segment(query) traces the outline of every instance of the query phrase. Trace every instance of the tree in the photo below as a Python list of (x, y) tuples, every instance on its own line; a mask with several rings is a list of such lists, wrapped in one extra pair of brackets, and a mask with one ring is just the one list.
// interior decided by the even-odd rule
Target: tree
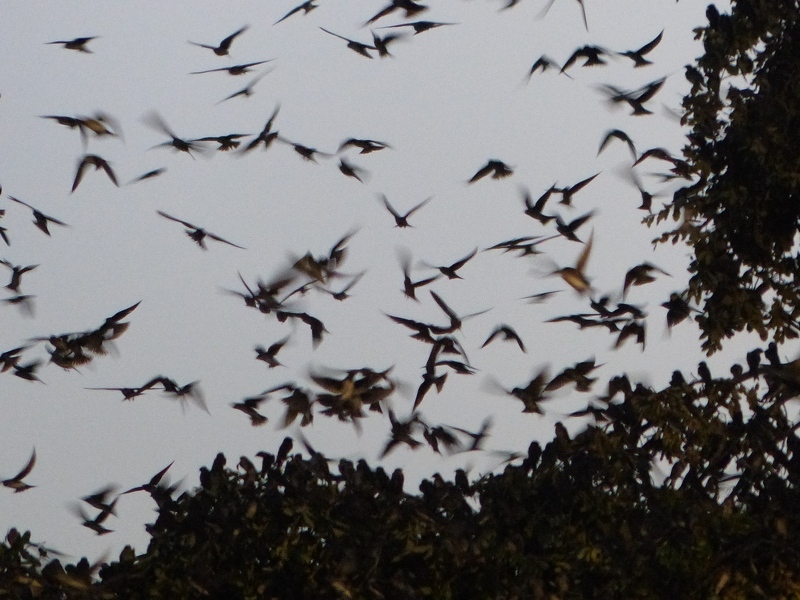
[[(162, 479), (169, 467), (135, 490), (149, 493), (159, 508), (147, 553), (137, 555), (130, 547), (96, 573), (86, 560), (64, 567), (28, 534), (11, 530), (0, 550), (0, 589), (10, 597), (411, 598), (487, 597), (492, 598), (653, 597), (715, 598), (794, 597), (800, 593), (797, 503), (800, 447), (793, 403), (800, 394), (800, 365), (780, 359), (781, 342), (796, 335), (790, 281), (797, 264), (791, 253), (798, 218), (791, 207), (794, 129), (778, 127), (791, 122), (796, 90), (785, 83), (800, 55), (792, 50), (800, 6), (739, 0), (728, 16), (708, 7), (708, 26), (697, 30), (706, 54), (686, 71), (693, 88), (684, 102), (690, 133), (683, 160), (659, 148), (640, 154), (637, 162), (653, 156), (672, 163), (672, 174), (690, 181), (648, 224), (673, 217), (682, 224), (660, 240), (686, 241), (694, 254), (689, 288), (665, 301), (670, 327), (695, 316), (710, 354), (735, 332), (749, 328), (774, 341), (747, 354), (747, 368), (734, 362), (727, 377), (714, 376), (704, 362), (693, 380), (675, 370), (667, 386), (651, 386), (621, 374), (609, 379), (606, 393), (572, 416), (592, 416), (593, 422), (574, 436), (559, 422), (549, 444), (531, 443), (525, 455), (511, 455), (503, 471), (472, 479), (461, 469), (450, 482), (437, 474), (419, 484), (420, 495), (405, 490), (403, 473), (348, 460), (331, 461), (300, 436), (309, 458), (293, 453), (292, 439), (287, 437), (277, 454), (259, 453), (260, 467), (244, 456), (230, 469), (223, 454), (200, 473), (200, 486), (179, 494)], [(313, 395), (293, 384), (279, 386), (236, 406), (258, 424), (260, 403), (282, 391), (288, 420), (302, 419), (309, 426), (315, 413), (358, 424), (369, 409), (384, 410), (392, 429), (383, 454), (402, 446), (479, 450), (490, 421), (477, 431), (430, 423), (416, 412), (400, 418), (383, 401), (395, 390), (390, 374), (364, 367), (336, 376), (316, 375), (311, 378), (324, 392)], [(552, 378), (543, 370), (526, 385), (505, 391), (534, 413), (552, 390), (570, 384), (578, 393), (592, 389), (595, 359), (578, 362)], [(421, 389), (431, 390), (440, 382), (439, 360), (464, 320), (435, 292), (432, 298), (451, 321), (448, 327), (408, 322), (432, 347)], [(108, 317), (101, 327), (54, 346), (53, 356), (76, 357), (124, 333), (124, 322), (136, 305)], [(573, 315), (575, 322), (612, 323), (636, 335), (642, 319), (631, 305), (590, 298), (597, 315)], [(310, 314), (287, 310), (267, 284), (241, 294), (249, 307), (308, 324), (316, 340), (324, 334)], [(310, 254), (298, 260), (294, 268), (315, 277), (337, 268), (347, 237), (321, 259)], [(584, 268), (594, 240), (589, 236), (574, 267), (562, 267), (557, 274), (580, 293), (589, 290)], [(130, 392), (143, 393), (157, 386), (184, 399), (195, 391), (161, 376)], [(611, 91), (638, 113), (660, 83), (634, 92)], [(107, 517), (116, 505), (109, 491), (84, 500)], [(646, 262), (626, 277), (624, 289), (645, 281), (656, 267)], [(508, 166), (491, 161), (472, 178), (504, 175)], [(594, 177), (551, 191), (567, 201)], [(558, 216), (558, 234), (573, 237), (581, 223), (567, 224)], [(475, 253), (439, 270), (453, 278)], [(30, 467), (5, 482), (18, 488)], [(525, 250), (526, 239), (509, 241), (505, 248)], [(548, 219), (531, 199), (526, 210)], [(498, 327), (496, 334), (514, 339), (513, 330)], [(263, 349), (266, 363), (281, 349)], [(449, 368), (470, 370), (466, 360)]]

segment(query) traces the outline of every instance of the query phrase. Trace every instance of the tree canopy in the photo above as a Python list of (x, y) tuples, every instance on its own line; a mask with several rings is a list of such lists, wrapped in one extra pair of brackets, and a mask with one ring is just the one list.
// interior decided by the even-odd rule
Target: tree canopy
[[(65, 563), (30, 532), (9, 531), (0, 549), (0, 598), (464, 598), (792, 598), (800, 596), (800, 518), (797, 514), (800, 447), (796, 401), (800, 393), (800, 362), (781, 359), (784, 341), (798, 337), (796, 288), (798, 215), (795, 203), (799, 51), (799, 3), (735, 0), (728, 15), (709, 5), (706, 25), (695, 30), (705, 52), (684, 74), (692, 87), (683, 104), (688, 140), (682, 159), (659, 147), (638, 154), (624, 132), (612, 129), (599, 148), (616, 138), (630, 144), (637, 163), (653, 157), (672, 165), (665, 178), (686, 180), (663, 208), (651, 214), (646, 190), (641, 189), (649, 226), (673, 219), (678, 224), (655, 241), (686, 244), (692, 254), (688, 287), (663, 300), (670, 328), (695, 320), (708, 355), (721, 350), (726, 339), (741, 331), (755, 331), (767, 345), (753, 349), (722, 376), (701, 362), (696, 377), (675, 370), (666, 386), (648, 385), (623, 372), (608, 379), (605, 391), (568, 417), (589, 417), (587, 427), (573, 435), (558, 421), (552, 442), (531, 442), (526, 452), (508, 455), (504, 468), (475, 478), (460, 468), (451, 480), (436, 474), (411, 491), (400, 468), (391, 473), (364, 460), (333, 459), (318, 451), (300, 434), (285, 439), (278, 451), (230, 462), (222, 453), (199, 473), (200, 486), (180, 492), (166, 481), (167, 466), (146, 483), (123, 493), (147, 493), (158, 508), (146, 553), (126, 547), (115, 561)], [(317, 414), (355, 425), (379, 412), (392, 428), (381, 457), (401, 446), (428, 446), (436, 452), (481, 450), (491, 420), (476, 431), (427, 421), (417, 410), (425, 395), (445, 383), (444, 367), (459, 374), (471, 369), (455, 335), (464, 321), (435, 291), (431, 296), (450, 323), (432, 325), (393, 315), (430, 348), (425, 373), (409, 416), (398, 416), (386, 400), (397, 388), (389, 370), (354, 369), (338, 375), (311, 374), (320, 394), (288, 383), (234, 405), (258, 427), (265, 419), (258, 408), (270, 395), (281, 394), (285, 422), (311, 426)], [(623, 300), (628, 288), (647, 282), (659, 268), (646, 262), (627, 272), (620, 301), (596, 298), (585, 272), (595, 234), (576, 234), (583, 221), (570, 223), (543, 213), (548, 196), (561, 194), (564, 205), (595, 177), (591, 176), (569, 187), (553, 187), (537, 202), (527, 197), (525, 213), (582, 246), (575, 264), (554, 273), (589, 302), (594, 312), (569, 316), (580, 327), (609, 324), (618, 346), (630, 335), (644, 346), (644, 317)], [(124, 332), (135, 304), (112, 315), (94, 330), (50, 340), (52, 362), (66, 367), (95, 355)], [(523, 403), (523, 412), (540, 412), (549, 392), (570, 385), (578, 395), (593, 389), (596, 360), (588, 358), (552, 377), (543, 369), (528, 383), (504, 392)], [(308, 326), (315, 345), (322, 341), (326, 327), (309, 313), (288, 309), (279, 298), (281, 289), (298, 279), (296, 272), (272, 283), (259, 282), (239, 293), (248, 308)], [(308, 287), (328, 285), (346, 253), (347, 235), (323, 257), (299, 257), (292, 267), (312, 280)], [(160, 376), (133, 388), (119, 388), (127, 399), (155, 390), (203, 404), (194, 387)], [(82, 500), (99, 512), (94, 518), (84, 513), (85, 525), (100, 535), (119, 498), (110, 487)], [(634, 92), (610, 89), (611, 101), (628, 104), (635, 115), (648, 114), (647, 104), (663, 82), (656, 81)], [(492, 158), (470, 180), (506, 176), (510, 166)], [(23, 493), (36, 458), (35, 451), (27, 466), (2, 484)], [(228, 241), (163, 212), (186, 227), (194, 242)], [(25, 378), (19, 350), (3, 355), (3, 370)], [(475, 252), (439, 268), (440, 276), (455, 280)], [(537, 237), (498, 244), (504, 250), (534, 251)], [(526, 350), (514, 329), (498, 327), (484, 345), (502, 336)], [(262, 348), (258, 358), (273, 367), (283, 341), (276, 347)], [(381, 141), (349, 140), (367, 153), (388, 147)], [(414, 12), (418, 4), (394, 2), (384, 10)], [(193, 143), (170, 134), (175, 150), (191, 151)], [(242, 29), (209, 50), (224, 54)], [(588, 64), (600, 57), (588, 46), (576, 52)], [(250, 143), (269, 145), (270, 123)], [(396, 211), (382, 198), (400, 228), (409, 216)], [(407, 294), (413, 298), (417, 286), (406, 266)], [(342, 160), (341, 173), (357, 179), (359, 172)], [(349, 47), (358, 53), (381, 50), (377, 38), (373, 47)], [(316, 150), (303, 146), (295, 151), (312, 159)], [(530, 70), (552, 66), (544, 56)], [(309, 2), (284, 17), (314, 8)], [(149, 121), (170, 132), (155, 114)], [(645, 60), (646, 47), (630, 54)]]

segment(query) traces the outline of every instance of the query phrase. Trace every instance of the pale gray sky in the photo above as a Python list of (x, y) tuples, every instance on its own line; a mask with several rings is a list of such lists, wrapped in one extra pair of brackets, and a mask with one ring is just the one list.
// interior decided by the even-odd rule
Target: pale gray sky
[[(583, 246), (563, 239), (546, 242), (547, 259), (481, 251), (461, 272), (463, 279), (431, 285), (459, 314), (493, 309), (466, 322), (459, 335), (477, 375), (449, 376), (441, 395), (429, 394), (419, 408), (427, 421), (476, 429), (487, 414), (496, 415), (489, 449), (524, 450), (532, 438), (549, 439), (553, 423), (586, 403), (592, 394), (556, 393), (545, 417), (523, 414), (518, 400), (486, 392), (489, 375), (511, 389), (548, 363), (552, 374), (594, 355), (601, 367), (597, 393), (610, 376), (626, 371), (659, 385), (675, 367), (691, 372), (700, 356), (693, 325), (680, 326), (667, 338), (662, 301), (685, 283), (686, 247), (651, 248), (657, 231), (641, 227), (638, 191), (620, 176), (632, 162), (626, 146), (614, 143), (597, 158), (599, 140), (611, 127), (628, 131), (640, 151), (659, 145), (678, 153), (683, 143), (681, 128), (663, 107), (678, 108), (686, 86), (682, 67), (702, 52), (691, 31), (704, 20), (705, 1), (586, 1), (590, 32), (584, 30), (578, 2), (557, 0), (545, 18), (538, 18), (545, 2), (526, 0), (504, 12), (496, 1), (437, 1), (416, 19), (453, 23), (392, 44), (393, 58), (367, 60), (319, 27), (369, 44), (370, 29), (360, 26), (383, 6), (382, 2), (319, 0), (319, 9), (271, 25), (297, 4), (290, 2), (138, 2), (8, 2), (0, 27), (0, 177), (10, 248), (0, 243), (0, 257), (16, 265), (41, 265), (23, 277), (21, 292), (35, 295), (35, 318), (26, 318), (14, 307), (0, 304), (0, 353), (34, 338), (95, 328), (108, 316), (141, 300), (117, 346), (120, 355), (100, 357), (77, 374), (50, 364), (40, 370), (41, 384), (0, 373), (0, 479), (14, 475), (36, 446), (38, 462), (27, 480), (38, 487), (17, 495), (0, 488), (0, 532), (11, 526), (32, 530), (34, 539), (68, 552), (94, 555), (130, 543), (143, 552), (147, 539), (142, 525), (155, 517), (148, 497), (125, 496), (106, 525), (115, 532), (98, 538), (69, 512), (70, 503), (113, 481), (125, 489), (142, 483), (173, 460), (170, 476), (194, 486), (197, 469), (223, 450), (234, 465), (240, 455), (276, 449), (287, 432), (278, 429), (282, 408), (276, 399), (263, 407), (271, 422), (257, 429), (228, 404), (288, 381), (313, 388), (307, 373), (324, 367), (392, 369), (404, 392), (391, 400), (397, 415), (408, 416), (430, 347), (412, 340), (382, 313), (441, 323), (443, 315), (424, 288), (419, 305), (404, 298), (396, 248), (408, 247), (416, 261), (445, 264), (509, 238), (554, 232), (524, 215), (518, 187), (524, 184), (536, 198), (552, 184), (569, 185), (600, 171), (600, 176), (574, 198), (572, 209), (548, 205), (569, 220), (593, 209), (596, 216), (580, 230), (583, 239), (595, 231), (588, 272), (598, 293), (619, 294), (626, 270), (648, 260), (673, 274), (630, 292), (629, 302), (649, 305), (647, 350), (630, 343), (612, 352), (613, 336), (545, 319), (587, 310), (589, 302), (546, 273), (575, 261)], [(237, 271), (249, 282), (279, 273), (292, 255), (323, 254), (342, 236), (355, 228), (344, 272), (367, 272), (344, 303), (314, 292), (297, 305), (323, 321), (331, 334), (313, 351), (307, 327), (298, 325), (274, 370), (255, 360), (254, 345), (270, 345), (293, 330), (252, 310), (222, 289), (242, 289)], [(348, 137), (384, 140), (393, 148), (348, 158), (370, 174), (364, 185), (338, 172), (338, 157), (309, 162), (280, 143), (244, 156), (211, 152), (194, 160), (169, 148), (149, 148), (168, 139), (142, 123), (142, 117), (155, 109), (180, 138), (259, 132), (279, 103), (275, 127), (290, 140), (331, 153)], [(166, 167), (163, 176), (117, 189), (102, 172), (87, 172), (76, 192), (69, 193), (83, 149), (79, 134), (40, 115), (90, 115), (99, 110), (118, 118), (125, 138), (89, 139), (88, 151), (108, 159), (122, 184), (149, 170)], [(390, 427), (387, 418), (370, 413), (359, 439), (351, 426), (318, 418), (303, 434), (328, 455), (376, 460)], [(635, 71), (627, 58), (612, 59), (607, 67), (569, 69), (572, 79), (551, 70), (525, 80), (532, 63), (544, 53), (562, 64), (577, 46), (593, 44), (620, 51), (638, 48), (664, 29), (663, 42), (649, 55), (655, 65)], [(88, 391), (85, 387), (136, 387), (161, 373), (184, 384), (199, 379), (211, 414), (178, 405), (155, 391), (126, 404), (116, 392)], [(405, 467), (408, 480), (468, 464), (479, 473), (500, 461), (492, 455), (463, 454), (448, 458), (401, 448), (384, 459), (385, 468)], [(640, 118), (610, 108), (596, 87), (604, 82), (632, 90), (666, 75), (666, 85), (648, 105), (656, 114)], [(214, 243), (204, 253), (157, 209), (206, 228), (248, 250)], [(381, 193), (403, 211), (431, 196), (433, 200), (412, 217), (413, 229), (398, 230), (377, 197)], [(71, 225), (53, 228), (49, 239), (33, 226), (29, 210), (8, 200), (10, 194)], [(490, 158), (502, 159), (516, 170), (510, 179), (465, 183)], [(529, 349), (526, 355), (510, 344), (480, 345), (500, 322), (514, 326)], [(186, 41), (214, 44), (246, 24), (250, 26), (221, 58)], [(245, 76), (190, 72), (272, 59)], [(653, 161), (636, 168), (649, 190), (668, 193), (676, 187), (645, 175), (662, 167)], [(88, 55), (45, 43), (93, 35)], [(251, 95), (219, 102), (268, 70)], [(528, 305), (521, 296), (564, 289), (545, 304)], [(41, 343), (26, 351), (23, 361), (49, 357)], [(404, 22), (396, 15), (381, 20), (377, 26)], [(420, 266), (415, 279), (433, 273)]]

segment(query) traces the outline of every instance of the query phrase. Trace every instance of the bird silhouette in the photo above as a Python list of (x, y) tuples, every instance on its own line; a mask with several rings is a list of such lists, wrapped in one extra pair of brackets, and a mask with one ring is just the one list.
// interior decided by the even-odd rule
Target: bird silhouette
[(416, 301), (420, 301), (416, 297), (416, 288), (430, 284), (441, 276), (437, 275), (414, 282), (410, 275), (412, 261), (410, 252), (405, 248), (401, 248), (397, 250), (398, 256), (404, 276), (403, 291), (406, 297)]
[(450, 279), (462, 279), (457, 272), (459, 270), (477, 254), (477, 248), (463, 258), (447, 266), (437, 266), (431, 267), (437, 269), (444, 275)]
[(268, 395), (263, 394), (253, 397), (247, 398), (237, 403), (231, 403), (231, 407), (244, 413), (250, 418), (251, 424), (254, 427), (262, 425), (268, 422), (268, 418), (257, 411), (261, 403), (268, 399)]
[(31, 488), (35, 487), (23, 481), (30, 473), (34, 467), (36, 462), (36, 452), (34, 447), (30, 458), (27, 463), (17, 474), (10, 478), (0, 481), (3, 486), (14, 490), (14, 493), (19, 493)]
[(345, 176), (353, 178), (362, 183), (364, 183), (364, 178), (368, 176), (368, 172), (364, 169), (351, 163), (343, 158), (341, 158), (338, 168)]
[(166, 168), (163, 167), (161, 168), (154, 169), (140, 175), (128, 182), (126, 185), (137, 183), (145, 180), (154, 178), (161, 175), (166, 172)]
[(281, 340), (272, 344), (266, 349), (262, 346), (258, 345), (255, 347), (256, 359), (264, 362), (268, 364), (269, 368), (273, 368), (278, 366), (282, 366), (276, 357), (278, 353), (285, 345), (288, 341), (289, 337), (287, 336)]
[(383, 8), (366, 22), (365, 25), (369, 25), (375, 23), (380, 19), (396, 11), (401, 10), (405, 12), (405, 18), (410, 18), (417, 14), (425, 11), (428, 7), (418, 3), (413, 0), (391, 0), (389, 4)]
[(347, 47), (359, 54), (371, 59), (374, 57), (369, 52), (369, 50), (378, 50), (374, 46), (355, 41), (330, 31), (324, 28), (320, 27), (324, 32), (341, 39), (347, 42)]
[(340, 144), (337, 153), (341, 152), (350, 147), (356, 147), (360, 149), (360, 154), (366, 154), (392, 147), (387, 143), (369, 139), (348, 138)]
[(643, 57), (650, 52), (661, 42), (664, 31), (662, 30), (655, 38), (636, 50), (622, 52), (616, 53), (630, 59), (634, 62), (634, 68), (644, 67), (653, 63)]
[(248, 144), (243, 151), (248, 152), (263, 144), (265, 150), (269, 147), (274, 140), (278, 137), (278, 132), (272, 129), (276, 117), (280, 109), (280, 105), (277, 105), (261, 132), (251, 141)]
[(593, 232), (589, 238), (579, 256), (574, 267), (565, 267), (557, 270), (552, 273), (558, 275), (569, 285), (581, 295), (587, 294), (592, 290), (591, 285), (585, 274), (585, 269), (591, 252), (593, 241)]
[(99, 156), (92, 154), (87, 154), (82, 157), (78, 164), (76, 175), (71, 189), (71, 193), (75, 191), (82, 180), (85, 173), (89, 168), (93, 167), (97, 171), (102, 169), (104, 171), (115, 186), (119, 187), (116, 175), (107, 161)]
[(311, 162), (316, 162), (316, 156), (328, 157), (333, 156), (329, 153), (326, 153), (305, 145), (293, 142), (281, 136), (277, 136), (278, 140), (287, 144), (293, 147), (294, 151), (300, 155), (304, 159)]
[(605, 133), (598, 150), (597, 155), (603, 152), (612, 139), (617, 139), (627, 144), (635, 162), (637, 158), (637, 154), (635, 146), (631, 138), (624, 131), (617, 129), (611, 129)]
[(513, 341), (517, 343), (520, 349), (524, 352), (526, 352), (525, 346), (520, 337), (514, 329), (507, 325), (501, 324), (494, 329), (490, 334), (482, 345), (481, 348), (485, 347), (493, 341), (501, 336), (504, 341)]
[(562, 195), (562, 198), (559, 203), (567, 206), (571, 206), (572, 197), (596, 178), (600, 174), (596, 172), (596, 174), (578, 182), (574, 185), (563, 188), (554, 188), (554, 190)]
[(19, 292), (19, 287), (21, 283), (21, 279), (24, 274), (33, 270), (40, 265), (30, 265), (26, 266), (14, 265), (10, 262), (4, 259), (0, 259), (0, 264), (1, 264), (11, 269), (11, 280), (5, 287), (10, 290), (15, 292)]
[(414, 35), (422, 33), (438, 27), (451, 25), (455, 25), (455, 23), (449, 23), (426, 21), (418, 21), (412, 22), (388, 26), (380, 27), (379, 29), (395, 28), (410, 27), (414, 29)]
[(556, 228), (559, 234), (571, 241), (577, 242), (581, 243), (581, 241), (574, 232), (589, 220), (594, 215), (594, 211), (589, 212), (567, 223), (564, 222), (559, 215), (556, 215)]
[(313, 0), (308, 0), (287, 12), (287, 13), (272, 25), (276, 25), (281, 22), (293, 15), (303, 10), (305, 15), (306, 14), (319, 7), (316, 3), (315, 5)]
[(539, 197), (535, 203), (533, 201), (529, 191), (525, 188), (520, 188), (520, 192), (523, 198), (526, 209), (525, 214), (545, 225), (555, 217), (552, 215), (544, 215), (543, 212), (545, 205), (552, 193), (556, 191), (555, 186), (552, 186)]
[(216, 72), (226, 72), (230, 75), (237, 76), (245, 74), (253, 70), (252, 67), (267, 63), (276, 59), (269, 59), (267, 60), (259, 61), (236, 65), (229, 67), (224, 67), (205, 70), (192, 72), (189, 74), (202, 74)]
[(431, 199), (431, 197), (424, 200), (410, 209), (403, 215), (399, 214), (392, 206), (385, 195), (381, 194), (380, 198), (387, 210), (391, 213), (395, 220), (396, 227), (403, 228), (412, 227), (408, 222), (408, 218), (415, 212), (425, 206)]
[(44, 214), (29, 204), (12, 196), (8, 196), (9, 199), (26, 207), (32, 210), (34, 219), (35, 226), (49, 236), (50, 232), (48, 227), (49, 223), (64, 226), (68, 226), (67, 224), (53, 217)]
[(217, 104), (220, 104), (226, 101), (237, 97), (241, 97), (246, 98), (251, 96), (255, 93), (253, 88), (270, 72), (266, 72), (261, 74), (250, 81), (246, 86), (239, 90), (220, 100)]
[(229, 241), (190, 223), (172, 216), (162, 211), (158, 210), (157, 212), (160, 216), (179, 223), (187, 227), (186, 234), (203, 249), (207, 250), (205, 243), (205, 238), (207, 238), (227, 244), (237, 248), (244, 249), (245, 248)]
[(586, 59), (581, 66), (586, 67), (598, 66), (607, 64), (603, 57), (611, 56), (608, 50), (598, 46), (586, 45), (576, 49), (565, 62), (559, 72), (564, 73), (581, 58)]
[(560, 71), (561, 67), (552, 59), (545, 55), (541, 55), (533, 64), (530, 69), (528, 74), (527, 79), (530, 80), (532, 76), (537, 70), (541, 70), (543, 73), (549, 69), (555, 69)]
[(244, 137), (249, 134), (223, 134), (225, 135), (213, 136), (206, 136), (193, 141), (204, 142), (215, 142), (219, 145), (215, 150), (226, 152), (237, 148), (242, 144), (238, 139)]
[(235, 38), (246, 31), (250, 26), (244, 26), (221, 41), (218, 46), (209, 45), (190, 41), (188, 42), (194, 45), (212, 50), (217, 56), (224, 56), (229, 54), (230, 47)]
[(380, 58), (390, 57), (394, 56), (389, 52), (388, 46), (392, 43), (403, 38), (405, 36), (401, 34), (388, 34), (381, 37), (373, 31), (371, 31), (374, 46), (378, 52)]
[[(0, 225), (0, 236), (6, 244), (8, 246), (10, 246), (10, 240), (7, 233), (8, 229)], [(5, 217), (5, 209), (0, 209), (0, 218)]]
[[(588, 22), (585, 9), (584, 0), (576, 0), (580, 6), (582, 14), (583, 21), (586, 29), (588, 32)], [(555, 0), (549, 0), (548, 4), (539, 13), (538, 17), (543, 18), (547, 14)]]
[(653, 272), (658, 272), (665, 275), (670, 276), (666, 271), (648, 262), (644, 262), (629, 269), (625, 275), (623, 287), (623, 298), (626, 297), (628, 289), (632, 286), (640, 286), (655, 281), (656, 278), (653, 276)]
[(471, 184), (490, 174), (493, 179), (499, 179), (508, 177), (513, 174), (513, 169), (509, 166), (501, 161), (496, 159), (490, 159), (487, 164), (478, 170), (467, 183)]
[(48, 45), (61, 44), (66, 49), (73, 50), (84, 53), (93, 53), (86, 46), (87, 43), (97, 38), (99, 36), (89, 36), (87, 37), (78, 37), (71, 40), (60, 40), (47, 42)]

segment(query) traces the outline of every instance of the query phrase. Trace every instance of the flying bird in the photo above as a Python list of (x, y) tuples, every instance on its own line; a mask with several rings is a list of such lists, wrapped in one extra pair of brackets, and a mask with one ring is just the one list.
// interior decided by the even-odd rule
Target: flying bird
[(259, 345), (255, 346), (256, 360), (260, 360), (266, 363), (271, 368), (282, 366), (276, 357), (278, 353), (285, 345), (290, 337), (287, 336), (281, 340), (272, 344), (266, 349), (262, 346)]
[(215, 150), (226, 152), (237, 148), (242, 144), (238, 139), (244, 137), (249, 134), (224, 134), (226, 135), (214, 136), (206, 136), (193, 141), (204, 142), (215, 142), (219, 145)]
[[(580, 6), (582, 14), (584, 24), (587, 31), (588, 31), (588, 23), (585, 9), (584, 0), (576, 0)], [(550, 0), (544, 9), (539, 13), (538, 18), (543, 18), (547, 14), (555, 0)]]
[(313, 0), (309, 0), (305, 2), (292, 9), (272, 25), (276, 25), (281, 22), (293, 15), (303, 10), (305, 15), (307, 14), (319, 6), (316, 3), (315, 5)]
[(545, 55), (543, 55), (534, 62), (529, 71), (527, 79), (530, 80), (532, 76), (537, 70), (541, 70), (542, 74), (546, 71), (551, 68), (558, 70), (561, 70), (561, 68), (554, 60), (550, 58)]
[(230, 47), (235, 38), (246, 31), (250, 26), (244, 26), (221, 41), (218, 46), (209, 45), (190, 41), (188, 43), (205, 48), (210, 49), (218, 56), (224, 56), (229, 54)]
[(226, 101), (240, 96), (245, 98), (251, 96), (255, 93), (253, 88), (269, 73), (267, 72), (260, 75), (251, 80), (246, 86), (239, 90), (231, 94), (218, 102), (216, 104), (220, 104)]
[(382, 194), (380, 197), (384, 205), (394, 218), (396, 223), (396, 227), (402, 228), (413, 227), (408, 222), (408, 218), (415, 212), (424, 206), (430, 201), (432, 197), (426, 199), (413, 207), (403, 215), (399, 214), (392, 206), (389, 202), (386, 196)]
[(113, 170), (110, 165), (106, 160), (99, 156), (91, 154), (87, 154), (82, 157), (78, 164), (76, 175), (71, 189), (71, 193), (75, 191), (82, 180), (87, 169), (94, 167), (95, 171), (103, 170), (115, 186), (119, 187), (119, 183)]
[(602, 140), (597, 153), (598, 156), (605, 149), (612, 139), (617, 139), (627, 144), (630, 151), (635, 161), (637, 158), (637, 154), (635, 146), (631, 138), (624, 131), (617, 129), (612, 129), (607, 131)]
[(525, 214), (545, 225), (555, 217), (552, 215), (543, 215), (544, 206), (556, 188), (552, 186), (540, 196), (534, 204), (529, 191), (525, 187), (520, 189), (526, 209)]
[(596, 172), (596, 174), (585, 179), (571, 186), (563, 188), (554, 188), (555, 192), (561, 193), (562, 199), (559, 203), (563, 205), (571, 206), (571, 202), (572, 198), (575, 194), (586, 186), (600, 174)]
[(74, 50), (84, 53), (93, 53), (86, 46), (87, 43), (97, 38), (99, 36), (91, 36), (87, 37), (80, 37), (69, 40), (62, 40), (47, 42), (48, 45), (58, 44), (62, 44), (65, 49)]
[(643, 57), (650, 52), (661, 42), (664, 31), (662, 30), (655, 38), (636, 50), (621, 52), (617, 53), (618, 55), (626, 57), (630, 59), (634, 62), (634, 68), (644, 67), (653, 63)]
[(344, 175), (355, 179), (361, 183), (364, 183), (364, 179), (369, 174), (366, 170), (347, 161), (343, 158), (341, 158), (338, 168)]
[(511, 167), (499, 160), (494, 159), (490, 159), (485, 166), (479, 169), (468, 182), (470, 184), (475, 182), (490, 174), (493, 179), (499, 179), (508, 177), (513, 174), (513, 170)]
[(411, 279), (410, 273), (411, 269), (411, 257), (410, 252), (406, 249), (398, 249), (398, 255), (403, 272), (404, 277), (403, 292), (405, 296), (413, 300), (418, 301), (415, 293), (417, 288), (427, 285), (438, 279), (441, 275), (438, 274), (415, 282)]
[(485, 347), (493, 341), (501, 336), (503, 340), (516, 342), (522, 351), (526, 352), (525, 346), (520, 337), (514, 329), (507, 325), (503, 324), (495, 328), (487, 338), (481, 347)]
[(33, 486), (23, 481), (29, 474), (35, 465), (36, 461), (36, 452), (34, 447), (31, 457), (25, 466), (14, 476), (0, 482), (3, 486), (14, 490), (14, 493), (22, 492), (35, 486)]
[(405, 12), (405, 18), (409, 18), (421, 12), (424, 12), (428, 7), (418, 3), (413, 0), (390, 0), (390, 3), (368, 20), (364, 25), (369, 25), (376, 22), (380, 19), (396, 11), (401, 10)]
[(245, 248), (222, 238), (201, 228), (182, 220), (169, 215), (162, 211), (158, 210), (157, 212), (160, 216), (179, 223), (183, 225), (187, 228), (186, 234), (203, 249), (206, 250), (205, 239), (207, 237), (213, 240), (227, 244), (237, 248), (244, 249)]
[(49, 222), (57, 225), (68, 226), (66, 223), (42, 213), (32, 206), (23, 201), (11, 196), (8, 196), (9, 199), (15, 202), (27, 207), (32, 210), (34, 219), (34, 224), (42, 231), (49, 236), (50, 234), (48, 227)]
[(568, 223), (565, 223), (560, 216), (556, 215), (556, 228), (559, 234), (571, 241), (582, 243), (575, 233), (576, 230), (590, 219), (594, 215), (594, 211), (589, 212), (575, 219)]
[(147, 172), (129, 181), (126, 185), (137, 183), (142, 181), (156, 177), (166, 172), (166, 168), (162, 167)]
[(270, 59), (266, 60), (236, 65), (229, 67), (225, 67), (192, 72), (189, 74), (202, 74), (216, 72), (226, 72), (230, 75), (236, 76), (245, 74), (252, 71), (251, 67), (261, 65), (276, 59)]
[(602, 47), (590, 45), (585, 45), (575, 50), (565, 62), (562, 67), (560, 72), (563, 73), (581, 58), (586, 59), (581, 66), (586, 67), (598, 66), (607, 64), (603, 57), (611, 56), (609, 51)]
[(653, 276), (653, 272), (658, 272), (665, 275), (670, 276), (666, 271), (648, 262), (644, 262), (631, 268), (625, 275), (623, 287), (623, 298), (626, 297), (628, 290), (631, 286), (640, 286), (655, 281), (656, 278)]
[(181, 139), (173, 133), (161, 116), (157, 112), (153, 111), (141, 118), (144, 124), (166, 135), (171, 138), (170, 140), (154, 146), (154, 148), (172, 146), (175, 150), (189, 154), (194, 159), (191, 151), (200, 151), (203, 147), (194, 141)]
[(559, 269), (553, 273), (559, 275), (563, 280), (580, 294), (583, 295), (587, 293), (591, 290), (591, 285), (585, 274), (585, 270), (593, 244), (593, 233), (587, 242), (578, 258), (574, 267), (566, 267)]
[(348, 42), (347, 47), (359, 54), (371, 59), (374, 57), (369, 52), (369, 50), (378, 50), (374, 46), (355, 41), (330, 31), (324, 28), (320, 27), (324, 32)]
[(456, 23), (447, 23), (427, 21), (415, 21), (417, 22), (404, 23), (395, 25), (380, 27), (379, 29), (393, 28), (410, 27), (414, 28), (414, 36), (437, 27), (452, 25)]
[(369, 139), (365, 139), (349, 138), (341, 143), (337, 151), (337, 153), (341, 152), (349, 147), (356, 147), (360, 149), (360, 154), (366, 154), (392, 147), (387, 143)]
[(15, 265), (4, 259), (0, 259), (0, 263), (11, 269), (12, 273), (10, 282), (5, 287), (10, 290), (15, 292), (19, 292), (19, 287), (21, 283), (21, 279), (24, 274), (33, 270), (39, 266), (37, 265), (33, 265), (25, 266)]
[(475, 256), (477, 252), (477, 248), (470, 253), (470, 254), (448, 266), (437, 266), (431, 267), (437, 269), (444, 275), (450, 279), (462, 279), (457, 273), (463, 266)]
[(243, 150), (243, 152), (248, 152), (256, 148), (259, 144), (263, 144), (265, 150), (269, 147), (274, 140), (278, 137), (278, 132), (272, 129), (281, 105), (277, 105), (261, 132), (252, 140), (248, 144)]

